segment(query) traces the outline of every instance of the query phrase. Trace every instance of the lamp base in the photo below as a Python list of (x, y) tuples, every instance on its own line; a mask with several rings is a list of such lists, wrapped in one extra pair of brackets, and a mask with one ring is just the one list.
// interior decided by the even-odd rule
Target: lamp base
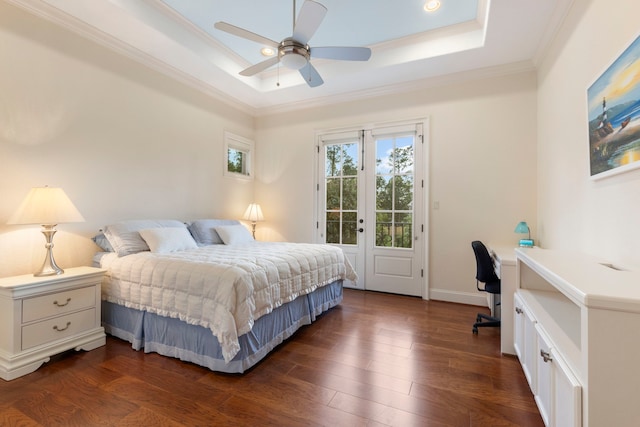
[(64, 273), (64, 270), (56, 265), (55, 266), (55, 261), (53, 261), (53, 265), (48, 264), (48, 261), (45, 261), (45, 262), (39, 271), (33, 274), (36, 277), (59, 275)]
[(522, 247), (533, 247), (534, 245), (534, 240), (532, 239), (521, 239), (519, 242), (519, 246)]
[(54, 246), (52, 242), (55, 232), (56, 234), (55, 225), (42, 225), (43, 229), (41, 230), (45, 237), (46, 241), (45, 247), (47, 250), (46, 256), (42, 266), (38, 272), (34, 273), (35, 277), (49, 276), (54, 275), (60, 275), (65, 271), (57, 265), (54, 259), (52, 251), (53, 246)]

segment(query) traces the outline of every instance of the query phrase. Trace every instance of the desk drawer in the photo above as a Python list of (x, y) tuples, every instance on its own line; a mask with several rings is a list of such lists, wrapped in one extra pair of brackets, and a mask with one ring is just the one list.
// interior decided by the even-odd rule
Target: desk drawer
[(24, 350), (46, 343), (60, 339), (69, 337), (91, 329), (97, 326), (95, 324), (96, 308), (90, 309), (54, 318), (22, 327), (22, 350)]
[(23, 300), (22, 322), (26, 323), (87, 308), (95, 307), (96, 303), (95, 298), (95, 286), (91, 286), (82, 288), (39, 296)]

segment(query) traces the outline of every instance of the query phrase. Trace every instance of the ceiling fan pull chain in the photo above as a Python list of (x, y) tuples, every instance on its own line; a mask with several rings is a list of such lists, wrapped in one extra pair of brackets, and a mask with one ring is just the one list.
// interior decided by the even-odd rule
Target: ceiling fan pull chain
[(280, 64), (278, 61), (277, 68), (277, 87), (281, 86), (280, 85), (279, 78), (279, 74)]

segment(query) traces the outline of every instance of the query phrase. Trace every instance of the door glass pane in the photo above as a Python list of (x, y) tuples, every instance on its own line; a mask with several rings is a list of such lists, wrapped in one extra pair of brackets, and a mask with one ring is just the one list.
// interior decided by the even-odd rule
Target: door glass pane
[(394, 176), (394, 210), (406, 210), (411, 211), (413, 206), (413, 175), (405, 175), (403, 176)]
[(325, 176), (330, 177), (339, 176), (340, 172), (340, 156), (341, 150), (339, 145), (335, 145), (331, 146), (327, 146), (325, 152)]
[(413, 236), (414, 163), (414, 149), (415, 139), (414, 135), (398, 135), (393, 137), (387, 137), (376, 140), (376, 246), (383, 247), (412, 248)]
[(351, 141), (344, 143), (338, 143), (325, 146), (325, 169), (326, 213), (326, 243), (357, 245), (358, 229), (357, 217), (358, 213), (358, 171), (359, 157), (359, 141)]
[(348, 144), (342, 144), (343, 160), (342, 167), (344, 176), (353, 176), (357, 174), (358, 144), (354, 143)]
[(341, 205), (340, 201), (341, 185), (341, 180), (334, 178), (327, 178), (326, 181), (326, 210), (339, 210)]
[(412, 248), (412, 232), (413, 228), (412, 223), (412, 213), (395, 213), (394, 216), (395, 247), (406, 248)]
[(400, 174), (409, 173), (413, 173), (414, 165), (414, 146), (413, 144), (414, 136), (405, 136), (397, 139), (396, 141), (394, 164), (394, 171)]
[(354, 245), (357, 244), (358, 223), (357, 222), (357, 212), (344, 212), (342, 216), (342, 244), (350, 244)]
[(326, 243), (340, 244), (340, 212), (327, 212), (326, 217)]
[(391, 179), (392, 179), (392, 175), (376, 175), (376, 210), (392, 210), (392, 203), (393, 187)]
[(357, 177), (351, 178), (343, 178), (342, 201), (342, 210), (357, 210), (357, 195), (358, 191), (357, 184)]
[(382, 213), (378, 212), (376, 215), (376, 246), (383, 247), (392, 247), (392, 213)]
[(393, 168), (393, 139), (381, 139), (376, 141), (376, 170), (377, 174), (388, 174), (392, 172)]

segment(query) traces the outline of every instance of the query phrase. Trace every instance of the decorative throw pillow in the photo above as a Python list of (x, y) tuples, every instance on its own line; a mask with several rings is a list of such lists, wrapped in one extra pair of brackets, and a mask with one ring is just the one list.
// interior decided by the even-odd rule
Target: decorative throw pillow
[(191, 249), (194, 249), (198, 247), (195, 241), (189, 232), (185, 227), (164, 227), (160, 228), (153, 228), (140, 230), (139, 233), (150, 248), (151, 252), (158, 253), (166, 253)]
[(225, 245), (229, 245), (245, 243), (254, 242), (254, 240), (251, 234), (247, 228), (241, 224), (236, 225), (220, 226), (215, 227), (215, 230), (223, 241)]
[(147, 243), (142, 238), (138, 231), (144, 229), (163, 227), (179, 227), (186, 228), (186, 225), (180, 221), (174, 220), (127, 220), (114, 223), (104, 227), (104, 234), (115, 251), (120, 257), (126, 255), (149, 250)]
[(113, 248), (106, 237), (103, 232), (100, 232), (92, 238), (92, 239), (97, 246), (101, 248), (104, 252), (114, 252)]
[(215, 229), (216, 226), (240, 225), (239, 220), (217, 219), (201, 219), (193, 221), (189, 224), (188, 228), (196, 242), (201, 246), (217, 244), (223, 244), (223, 242)]

